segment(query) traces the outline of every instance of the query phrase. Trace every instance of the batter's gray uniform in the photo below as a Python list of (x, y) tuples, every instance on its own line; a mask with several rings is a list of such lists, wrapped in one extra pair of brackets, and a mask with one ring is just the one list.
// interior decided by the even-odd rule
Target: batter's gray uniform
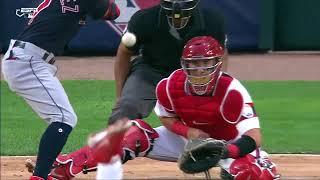
[(88, 15), (95, 19), (113, 20), (118, 17), (120, 12), (114, 1), (104, 0), (34, 0), (39, 4), (27, 26), (16, 38), (11, 40), (8, 50), (2, 60), (2, 70), (4, 77), (12, 91), (23, 97), (36, 113), (49, 124), (41, 137), (38, 150), (36, 166), (30, 180), (34, 180), (47, 179), (53, 163), (65, 144), (70, 133), (77, 122), (77, 117), (69, 101), (67, 94), (56, 76), (57, 69), (54, 65), (54, 54), (58, 55), (62, 54), (65, 46), (76, 34), (81, 26), (83, 20)]
[(67, 95), (59, 80), (56, 78), (57, 67), (49, 63), (54, 63), (54, 55), (30, 43), (11, 40), (9, 48), (6, 54), (4, 55), (2, 63), (2, 70), (4, 77), (12, 91), (23, 97), (36, 113), (43, 119), (49, 123), (59, 121), (67, 124), (73, 127), (77, 124), (77, 117), (70, 103)]

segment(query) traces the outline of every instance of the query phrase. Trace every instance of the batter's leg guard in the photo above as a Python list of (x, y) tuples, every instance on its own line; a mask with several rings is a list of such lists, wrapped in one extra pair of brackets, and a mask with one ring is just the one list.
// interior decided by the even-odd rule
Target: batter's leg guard
[(94, 158), (96, 162), (103, 163), (109, 163), (112, 157), (121, 155), (122, 143), (123, 139), (127, 130), (129, 129), (132, 124), (129, 120), (125, 118), (126, 119), (119, 120), (113, 124), (109, 125), (105, 130), (93, 135), (89, 137), (88, 142), (88, 144), (91, 149)]
[(54, 163), (53, 168), (50, 173), (51, 176), (56, 178), (60, 180), (69, 180), (71, 179), (81, 172), (86, 173), (89, 171), (92, 171), (96, 169), (97, 163), (93, 157), (90, 147), (86, 146), (78, 150), (69, 154), (59, 155)]
[[(124, 122), (118, 122), (114, 124), (116, 125), (111, 125), (105, 130), (101, 132), (96, 134), (89, 138), (90, 144), (93, 147), (86, 146), (76, 151), (69, 154), (60, 155), (57, 157), (52, 169), (49, 175), (60, 180), (69, 180), (73, 178), (78, 174), (82, 172), (85, 174), (88, 172), (96, 170), (98, 162), (108, 162), (114, 154), (119, 154), (120, 150), (120, 146), (126, 129), (128, 128)], [(114, 142), (116, 143), (109, 143)]]
[(54, 168), (52, 170), (50, 174), (51, 176), (65, 180), (69, 180), (74, 177), (81, 172), (85, 173), (96, 170), (98, 162), (107, 162), (116, 155), (120, 154), (123, 163), (136, 157), (141, 156), (146, 156), (152, 149), (154, 141), (159, 137), (158, 133), (148, 124), (142, 120), (138, 119), (134, 120), (120, 124), (115, 123), (105, 130), (98, 133), (89, 138), (89, 145), (69, 154), (59, 155), (54, 164)]
[(122, 148), (123, 146), (123, 152), (122, 159), (123, 163), (136, 157), (140, 156), (147, 156), (148, 154), (153, 148), (154, 141), (159, 137), (159, 134), (148, 124), (144, 121), (140, 119), (136, 119), (131, 121), (133, 125), (130, 127), (126, 133), (124, 138)]

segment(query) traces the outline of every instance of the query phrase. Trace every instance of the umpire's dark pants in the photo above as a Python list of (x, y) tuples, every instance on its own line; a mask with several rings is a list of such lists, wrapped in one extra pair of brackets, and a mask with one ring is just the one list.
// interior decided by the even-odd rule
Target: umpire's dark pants
[(127, 78), (123, 88), (119, 102), (113, 107), (111, 116), (109, 118), (109, 124), (113, 123), (118, 119), (125, 117), (131, 119), (146, 118), (152, 111), (156, 103), (156, 98), (155, 91), (157, 83), (163, 78), (164, 78), (170, 74), (170, 72), (161, 72), (153, 68), (149, 65), (143, 62), (142, 61), (141, 57), (137, 57), (134, 61), (131, 68), (129, 76)]

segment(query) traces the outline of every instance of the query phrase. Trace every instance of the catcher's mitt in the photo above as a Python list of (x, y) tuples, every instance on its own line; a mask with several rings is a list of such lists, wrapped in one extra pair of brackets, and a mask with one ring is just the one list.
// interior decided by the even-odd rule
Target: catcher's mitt
[(225, 157), (227, 153), (226, 142), (221, 140), (211, 139), (213, 138), (208, 138), (206, 139), (199, 139), (189, 140), (184, 149), (184, 151), (180, 156), (178, 160), (178, 165), (179, 167), (183, 172), (191, 174), (203, 172), (210, 169), (211, 168), (217, 166), (218, 162), (224, 157)]

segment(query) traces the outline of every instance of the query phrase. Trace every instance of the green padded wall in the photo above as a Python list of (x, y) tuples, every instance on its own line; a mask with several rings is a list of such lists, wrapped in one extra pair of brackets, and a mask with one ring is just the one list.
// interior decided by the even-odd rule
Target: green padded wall
[(275, 0), (275, 8), (274, 41), (274, 46), (275, 50), (320, 50), (320, 0)]
[(259, 48), (263, 50), (263, 49), (267, 50), (270, 49), (274, 49), (274, 32), (275, 18), (275, 14), (274, 10), (275, 4), (274, 0), (261, 0), (261, 16), (260, 25), (261, 23), (260, 29)]

